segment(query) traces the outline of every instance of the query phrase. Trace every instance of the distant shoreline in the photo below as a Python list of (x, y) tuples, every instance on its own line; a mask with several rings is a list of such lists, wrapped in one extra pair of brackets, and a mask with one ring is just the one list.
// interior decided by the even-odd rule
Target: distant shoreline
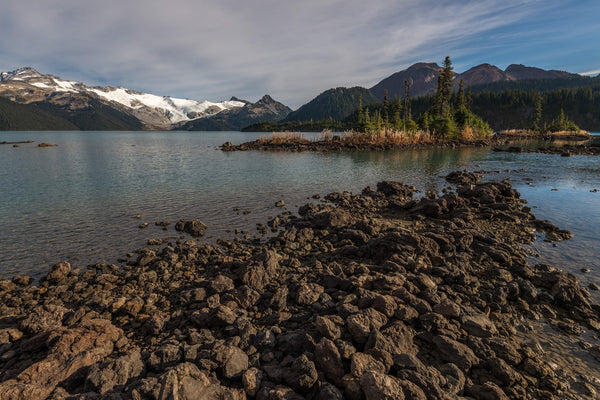
[(248, 151), (252, 150), (265, 151), (287, 151), (291, 152), (308, 151), (378, 151), (435, 148), (484, 147), (508, 144), (513, 140), (528, 139), (554, 140), (559, 139), (581, 141), (588, 140), (592, 138), (588, 131), (568, 132), (548, 132), (542, 133), (526, 130), (510, 130), (499, 132), (488, 138), (471, 140), (457, 139), (433, 139), (399, 142), (373, 139), (357, 140), (353, 138), (349, 139), (345, 136), (329, 134), (324, 134), (323, 138), (311, 139), (307, 138), (299, 133), (292, 132), (274, 133), (269, 137), (265, 137), (235, 145), (230, 142), (226, 142), (219, 148), (223, 151)]

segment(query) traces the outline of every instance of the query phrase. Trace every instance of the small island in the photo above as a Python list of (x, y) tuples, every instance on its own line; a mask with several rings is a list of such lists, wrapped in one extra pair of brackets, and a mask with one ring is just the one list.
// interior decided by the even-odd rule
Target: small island
[[(369, 150), (389, 150), (431, 147), (449, 148), (471, 146), (487, 146), (507, 144), (514, 140), (527, 139), (552, 140), (558, 139), (569, 140), (591, 140), (589, 132), (582, 130), (566, 116), (562, 109), (557, 117), (546, 123), (542, 123), (542, 106), (540, 97), (536, 97), (535, 111), (529, 128), (504, 130), (494, 133), (488, 124), (471, 110), (472, 97), (471, 88), (464, 89), (464, 83), (460, 80), (457, 92), (453, 94), (453, 70), (450, 58), (446, 57), (443, 68), (438, 79), (438, 88), (433, 98), (433, 105), (419, 116), (415, 122), (412, 117), (409, 82), (405, 82), (405, 96), (403, 100), (396, 98), (390, 102), (386, 91), (383, 102), (363, 108), (361, 101), (358, 109), (344, 121), (323, 121), (310, 125), (314, 127), (325, 127), (318, 138), (308, 138), (301, 133), (292, 131), (274, 132), (269, 136), (265, 135), (256, 140), (237, 145), (227, 142), (220, 147), (224, 151), (241, 151), (252, 150), (275, 151), (346, 151)], [(336, 134), (327, 126), (346, 128), (344, 134)], [(588, 154), (596, 154), (592, 149)], [(287, 123), (281, 127), (288, 127)]]

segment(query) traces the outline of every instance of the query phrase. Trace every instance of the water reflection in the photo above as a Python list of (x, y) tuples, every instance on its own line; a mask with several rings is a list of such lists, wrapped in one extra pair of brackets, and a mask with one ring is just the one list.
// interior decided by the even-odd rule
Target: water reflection
[[(424, 191), (439, 191), (448, 184), (441, 177), (456, 169), (512, 171), (492, 175), (494, 179), (509, 178), (536, 209), (537, 214), (575, 232), (575, 239), (556, 248), (540, 248), (544, 253), (575, 271), (584, 263), (599, 271), (594, 241), (600, 234), (595, 222), (600, 220), (600, 193), (589, 193), (592, 188), (600, 189), (600, 165), (597, 158), (588, 156), (560, 157), (542, 154), (494, 153), (485, 148), (434, 149), (376, 152), (313, 153), (221, 152), (216, 147), (226, 141), (237, 143), (256, 138), (259, 134), (235, 132), (21, 132), (0, 134), (4, 141), (30, 140), (58, 143), (58, 147), (40, 149), (33, 144), (20, 147), (0, 146), (0, 277), (20, 273), (39, 274), (56, 261), (65, 259), (81, 266), (104, 259), (113, 262), (128, 251), (143, 246), (147, 238), (178, 237), (174, 230), (164, 231), (153, 225), (154, 221), (200, 218), (209, 225), (206, 241), (222, 236), (233, 237), (232, 229), (239, 228), (256, 234), (255, 225), (280, 212), (272, 204), (283, 198), (292, 212), (314, 194), (346, 190), (357, 192), (382, 180), (398, 180), (415, 186)], [(140, 222), (151, 222), (148, 228), (139, 230)], [(584, 279), (596, 280), (600, 274), (592, 273)]]

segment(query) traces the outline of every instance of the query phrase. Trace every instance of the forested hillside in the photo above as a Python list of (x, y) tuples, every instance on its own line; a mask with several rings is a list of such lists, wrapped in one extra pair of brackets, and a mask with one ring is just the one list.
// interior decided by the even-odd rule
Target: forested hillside
[(380, 102), (368, 89), (360, 87), (347, 88), (339, 87), (338, 88), (330, 89), (322, 93), (308, 103), (302, 106), (297, 110), (289, 114), (283, 122), (296, 121), (342, 120), (358, 108), (360, 104), (367, 105)]
[(67, 120), (58, 116), (53, 115), (45, 111), (34, 105), (16, 103), (7, 99), (0, 97), (0, 130), (14, 131), (23, 130), (78, 130), (78, 127)]
[[(562, 109), (567, 117), (581, 128), (590, 131), (600, 131), (600, 83), (592, 86), (544, 91), (507, 90), (499, 92), (485, 91), (471, 94), (471, 110), (488, 122), (493, 130), (532, 128), (534, 121), (536, 103), (539, 99), (542, 111), (540, 125), (549, 124), (560, 115)], [(431, 107), (435, 101), (433, 95), (416, 98), (411, 101), (411, 109), (413, 117), (416, 118)]]

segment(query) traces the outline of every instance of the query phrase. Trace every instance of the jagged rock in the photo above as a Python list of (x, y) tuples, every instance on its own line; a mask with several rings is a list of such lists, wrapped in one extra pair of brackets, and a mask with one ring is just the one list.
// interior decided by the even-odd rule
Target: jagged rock
[(17, 377), (0, 383), (0, 392), (3, 400), (31, 398), (46, 398), (58, 384), (68, 378), (80, 369), (96, 363), (111, 354), (115, 344), (122, 336), (123, 332), (106, 320), (96, 319), (85, 321), (77, 327), (69, 329), (61, 328), (53, 330), (47, 333), (46, 341), (49, 345), (49, 351), (46, 357), (23, 370)]
[(155, 372), (159, 372), (164, 370), (169, 367), (178, 364), (181, 360), (183, 355), (182, 352), (182, 348), (178, 344), (168, 343), (151, 353), (150, 357), (149, 357), (147, 362), (148, 368)]
[(463, 318), (462, 326), (469, 334), (480, 337), (489, 337), (497, 335), (497, 330), (495, 325), (486, 315), (482, 314), (475, 314), (473, 315), (468, 315)]
[(52, 266), (50, 272), (46, 275), (45, 280), (54, 283), (58, 283), (63, 281), (68, 275), (71, 270), (71, 266), (70, 263), (63, 261)]
[(65, 315), (69, 310), (61, 306), (53, 305), (48, 305), (44, 306), (36, 306), (19, 324), (20, 329), (29, 334), (36, 334), (45, 331), (53, 330), (62, 327), (62, 321)]
[(319, 370), (321, 370), (330, 381), (339, 386), (341, 384), (341, 380), (344, 375), (344, 368), (340, 354), (334, 342), (326, 338), (322, 338), (320, 342), (316, 345), (314, 355), (315, 353), (315, 362)]
[(112, 389), (116, 386), (125, 385), (129, 379), (141, 376), (145, 368), (139, 351), (135, 351), (127, 355), (120, 357), (113, 361), (103, 363), (99, 363), (92, 365), (87, 375), (85, 385), (88, 390), (98, 392), (102, 394)]
[(196, 365), (189, 363), (183, 363), (169, 370), (156, 378), (152, 378), (141, 381), (138, 387), (132, 389), (132, 398), (165, 400), (169, 399), (190, 400), (200, 399), (207, 400), (245, 400), (246, 397), (243, 391), (222, 386), (218, 381), (209, 378), (205, 372), (198, 369)]
[(221, 367), (223, 376), (228, 379), (237, 378), (241, 377), (242, 373), (248, 368), (248, 355), (236, 346), (219, 346), (213, 350), (213, 358)]
[(387, 372), (387, 368), (384, 364), (377, 360), (373, 356), (363, 353), (357, 352), (352, 355), (351, 362), (351, 367), (350, 369), (352, 374), (358, 377), (362, 377), (364, 373), (368, 371), (374, 371), (383, 373)]
[(176, 230), (188, 233), (194, 237), (199, 237), (203, 236), (207, 227), (204, 223), (196, 219), (194, 220), (180, 220), (176, 223), (175, 228)]
[(463, 370), (467, 371), (474, 365), (479, 363), (479, 359), (470, 348), (463, 344), (442, 335), (433, 337), (432, 342), (435, 346), (437, 356), (441, 359), (446, 362), (455, 364)]
[(338, 339), (341, 335), (341, 330), (330, 318), (322, 316), (317, 316), (315, 321), (315, 325), (320, 334), (329, 339), (333, 340)]
[(302, 355), (295, 359), (291, 366), (284, 374), (284, 379), (287, 384), (296, 391), (303, 393), (308, 392), (316, 382), (318, 377), (317, 371), (313, 362), (308, 359), (306, 355)]
[(243, 373), (242, 378), (244, 389), (247, 395), (251, 397), (255, 396), (259, 389), (261, 385), (263, 378), (263, 372), (254, 367), (248, 369)]
[(477, 400), (508, 400), (509, 398), (500, 387), (495, 384), (491, 382), (486, 382), (482, 385), (475, 385), (470, 387), (469, 390), (470, 394)]
[(369, 371), (360, 377), (360, 385), (364, 393), (367, 400), (381, 400), (394, 399), (403, 400), (405, 397), (399, 380), (391, 376), (379, 372)]

